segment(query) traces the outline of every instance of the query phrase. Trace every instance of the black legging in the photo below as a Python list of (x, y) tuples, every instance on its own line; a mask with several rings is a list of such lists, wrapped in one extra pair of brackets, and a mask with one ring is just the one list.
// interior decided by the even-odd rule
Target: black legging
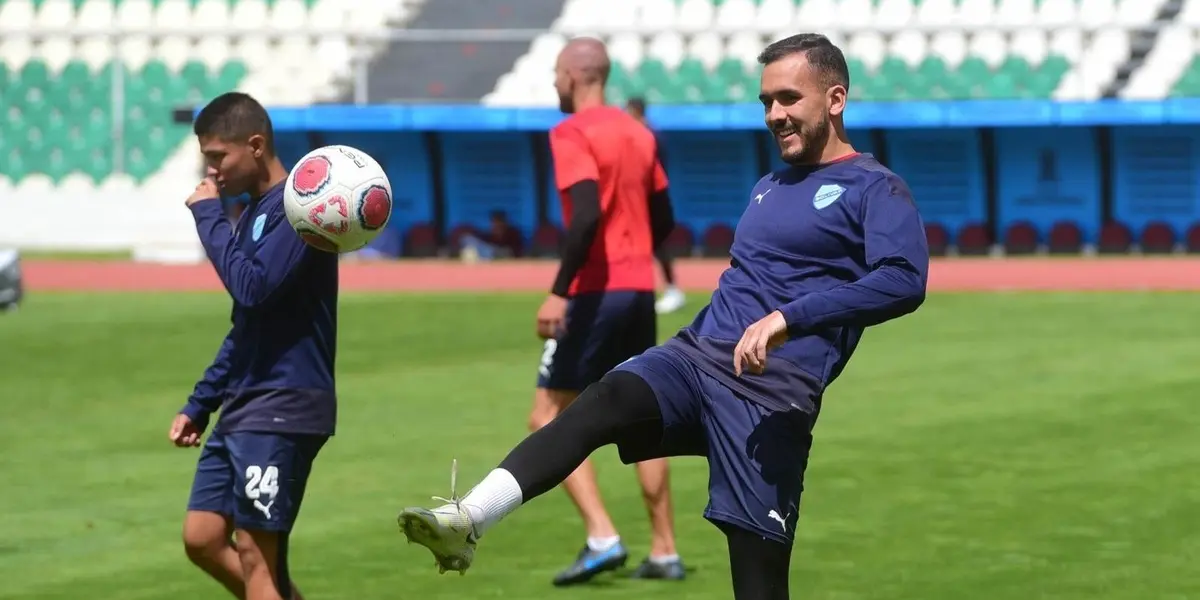
[[(585, 389), (577, 399), (546, 426), (534, 432), (514, 448), (498, 467), (510, 472), (521, 488), (523, 504), (553, 489), (568, 477), (594, 450), (622, 439), (659, 439), (663, 431), (662, 415), (653, 391), (640, 377), (625, 371), (611, 371), (598, 382)], [(777, 542), (736, 526), (722, 523), (719, 527), (727, 536), (735, 600), (788, 600), (788, 570), (792, 546)]]

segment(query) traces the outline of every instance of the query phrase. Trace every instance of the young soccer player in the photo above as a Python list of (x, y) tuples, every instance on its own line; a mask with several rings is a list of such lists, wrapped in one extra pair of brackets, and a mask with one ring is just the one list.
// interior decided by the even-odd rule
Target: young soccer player
[(710, 466), (709, 501), (705, 514), (727, 537), (734, 595), (737, 600), (787, 600), (790, 558), (813, 429), (825, 391), (845, 367), (866, 328), (915, 311), (924, 301), (929, 258), (923, 225), (906, 183), (868, 154), (857, 154), (848, 141), (842, 120), (850, 81), (843, 53), (822, 35), (800, 34), (775, 42), (762, 51), (761, 99), (767, 124), (789, 167), (764, 176), (751, 190), (735, 235), (730, 268), (723, 273), (709, 305), (673, 339), (621, 365), (586, 390), (557, 420), (526, 438), (465, 497), (433, 509), (409, 508), (400, 513), (410, 539), (427, 546), (443, 568), (461, 570), (470, 567), (478, 539), (502, 518), (559, 483), (596, 448), (616, 443), (624, 462), (679, 455), (705, 455)]
[[(660, 244), (655, 249), (655, 255), (661, 267), (665, 284), (665, 288), (662, 295), (657, 301), (655, 306), (658, 314), (669, 314), (682, 308), (686, 301), (686, 296), (676, 284), (673, 259), (665, 247)], [(645, 98), (633, 97), (627, 100), (626, 111), (644, 125), (650, 128), (645, 116), (646, 106)], [(666, 168), (665, 151), (663, 146), (655, 133), (658, 161)]]
[[(197, 116), (194, 126), (207, 167), (207, 175), (186, 202), (194, 217), (202, 246), (233, 301), (231, 328), (213, 362), (170, 427), (169, 438), (178, 447), (197, 447), (213, 412), (221, 413), (200, 454), (183, 527), (184, 543), (188, 558), (236, 597), (257, 600), (301, 599), (288, 574), (288, 537), (298, 515), (315, 458), (336, 426), (334, 371), (338, 285), (338, 256), (307, 247), (287, 222), (282, 203), (287, 171), (275, 155), (272, 126), (265, 108), (245, 93), (228, 93), (213, 100)], [(248, 193), (252, 199), (232, 226), (219, 197)]]
[[(545, 341), (530, 422), (533, 430), (547, 425), (587, 387), (617, 365), (656, 344), (654, 250), (674, 226), (666, 178), (656, 155), (656, 144), (651, 132), (622, 110), (605, 104), (604, 85), (611, 67), (603, 42), (583, 37), (569, 42), (558, 57), (555, 84), (563, 113), (570, 115), (549, 132), (551, 151), (567, 229), (560, 267), (550, 292), (537, 314), (538, 333)], [(560, 586), (585, 582), (600, 573), (623, 566), (629, 554), (602, 502), (591, 463), (587, 461), (563, 483), (586, 523), (587, 542), (572, 564), (556, 576), (553, 583)], [(651, 553), (633, 573), (636, 578), (682, 579), (685, 572), (675, 548), (666, 459), (638, 463), (637, 470), (652, 525)]]

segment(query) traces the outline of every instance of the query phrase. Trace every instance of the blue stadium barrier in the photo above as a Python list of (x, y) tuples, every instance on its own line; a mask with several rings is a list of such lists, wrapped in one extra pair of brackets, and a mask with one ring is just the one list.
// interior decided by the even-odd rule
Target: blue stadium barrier
[[(1052, 225), (1066, 220), (1081, 228), (1085, 242), (1096, 241), (1105, 222), (1121, 221), (1137, 235), (1149, 222), (1164, 221), (1181, 236), (1200, 219), (1200, 106), (1200, 99), (1172, 99), (1164, 101), (1059, 102), (1030, 100), (943, 102), (854, 103), (846, 118), (852, 141), (860, 151), (873, 152), (908, 181), (927, 222), (943, 225), (952, 237), (967, 224), (982, 224), (999, 237), (1015, 222), (1030, 222), (1044, 241)], [(528, 238), (542, 221), (562, 224), (552, 170), (546, 162), (545, 132), (564, 118), (558, 109), (412, 105), (364, 106), (321, 105), (270, 110), (284, 158), (293, 160), (316, 143), (345, 143), (359, 147), (384, 161), (398, 199), (393, 226), (402, 231), (418, 223), (435, 223), (444, 235), (459, 224), (485, 228), (492, 210), (503, 209)], [(647, 117), (662, 136), (679, 221), (689, 225), (698, 238), (714, 223), (736, 224), (751, 186), (761, 175), (782, 165), (775, 144), (765, 132), (761, 105), (650, 106)]]
[(1086, 127), (1040, 128), (1002, 128), (995, 131), (996, 199), (996, 226), (1002, 232), (1018, 221), (1030, 222), (1043, 242), (1053, 225), (1059, 221), (1073, 222), (1079, 227), (1086, 243), (1096, 242), (1102, 222), (1100, 163), (1095, 129)]
[(1113, 173), (1113, 216), (1135, 231), (1141, 231), (1149, 222), (1160, 221), (1169, 225), (1177, 236), (1182, 236), (1190, 225), (1200, 220), (1200, 128), (1157, 127), (1123, 128), (1114, 130), (1112, 147)]

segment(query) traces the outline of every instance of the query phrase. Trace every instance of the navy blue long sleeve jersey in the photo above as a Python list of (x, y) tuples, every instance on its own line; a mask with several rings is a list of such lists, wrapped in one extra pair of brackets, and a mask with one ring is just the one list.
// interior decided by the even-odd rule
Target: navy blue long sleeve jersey
[[(915, 311), (925, 298), (929, 259), (924, 227), (908, 187), (903, 180), (867, 154), (859, 154), (817, 167), (789, 167), (764, 176), (753, 188), (748, 205), (736, 227), (730, 267), (723, 273), (709, 305), (666, 345), (685, 354), (708, 373), (744, 397), (772, 409), (817, 412), (824, 389), (841, 373), (863, 334), (865, 328)], [(734, 375), (732, 353), (747, 327), (778, 309), (788, 323), (789, 341), (769, 353), (765, 373)]]
[(227, 219), (220, 200), (204, 200), (191, 206), (201, 242), (216, 271), (233, 300), (232, 327), (211, 365), (197, 384), (182, 412), (204, 429), (212, 412), (222, 411), (216, 427), (225, 432), (248, 431), (333, 435), (336, 423), (336, 397), (334, 379), (338, 285), (338, 256), (307, 247), (287, 222), (282, 203), (284, 186), (282, 182), (248, 205), (234, 228)]

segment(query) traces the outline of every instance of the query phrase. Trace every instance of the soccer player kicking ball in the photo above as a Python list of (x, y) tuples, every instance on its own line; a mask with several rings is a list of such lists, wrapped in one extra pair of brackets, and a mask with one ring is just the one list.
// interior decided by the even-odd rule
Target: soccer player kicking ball
[(704, 515), (727, 536), (734, 596), (738, 600), (788, 599), (789, 563), (812, 433), (826, 387), (842, 372), (866, 328), (915, 311), (924, 301), (929, 257), (922, 221), (905, 182), (870, 156), (853, 151), (842, 123), (850, 80), (843, 53), (822, 35), (800, 34), (772, 43), (758, 57), (763, 66), (760, 94), (767, 124), (789, 166), (763, 177), (751, 191), (736, 230), (730, 267), (723, 273), (709, 305), (671, 340), (617, 367), (588, 389), (555, 421), (525, 439), (467, 495), (433, 509), (407, 508), (399, 516), (409, 537), (430, 549), (443, 568), (463, 570), (471, 565), (477, 541), (502, 518), (560, 482), (589, 454), (605, 444), (616, 444), (624, 462), (679, 455), (704, 455), (710, 464), (709, 503)]
[[(183, 539), (188, 558), (236, 597), (252, 600), (301, 599), (300, 593), (290, 581), (287, 564), (289, 533), (298, 515), (313, 462), (334, 428), (336, 419), (334, 368), (338, 282), (338, 256), (307, 247), (287, 222), (282, 204), (288, 172), (275, 155), (272, 126), (266, 110), (248, 94), (229, 93), (216, 98), (198, 114), (194, 126), (209, 173), (186, 202), (194, 217), (202, 246), (233, 301), (231, 328), (213, 362), (170, 427), (169, 439), (178, 447), (197, 447), (212, 412), (222, 411), (200, 454), (183, 527)], [(249, 193), (252, 200), (232, 227), (218, 197)]]

